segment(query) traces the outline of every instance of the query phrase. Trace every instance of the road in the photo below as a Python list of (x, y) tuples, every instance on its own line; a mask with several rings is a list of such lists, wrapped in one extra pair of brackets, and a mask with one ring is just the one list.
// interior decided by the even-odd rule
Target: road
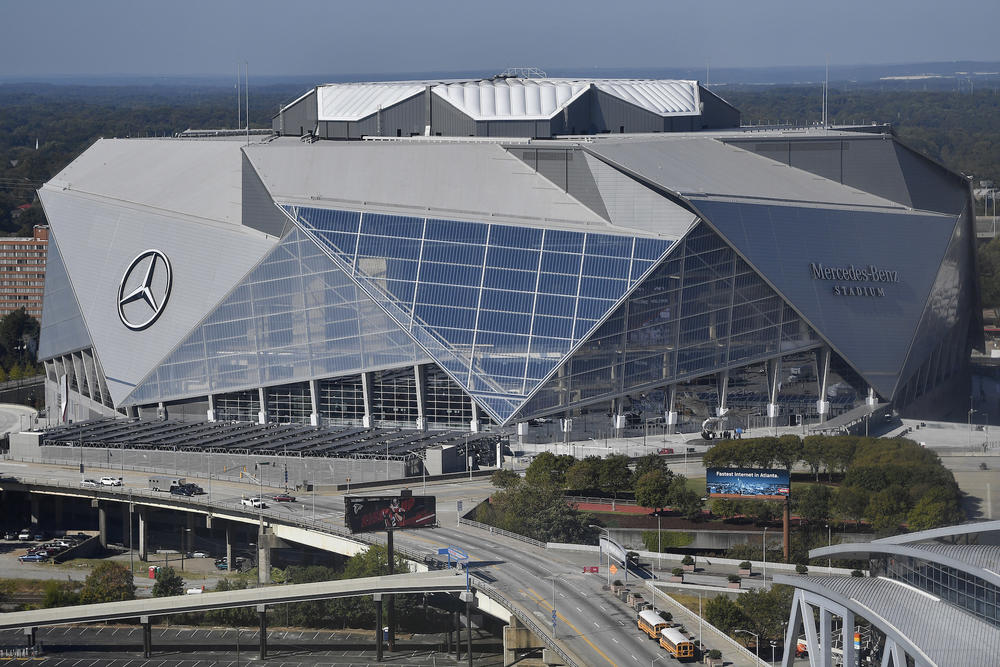
[[(597, 565), (593, 553), (543, 549), (493, 534), (481, 529), (457, 525), (457, 502), (462, 501), (465, 512), (494, 491), (488, 480), (477, 479), (427, 484), (427, 493), (437, 497), (439, 527), (426, 530), (396, 532), (395, 544), (430, 555), (442, 547), (457, 546), (468, 553), (473, 567), (493, 580), (492, 585), (511, 601), (519, 605), (544, 629), (551, 631), (553, 602), (557, 613), (556, 636), (585, 665), (592, 667), (603, 665), (643, 665), (666, 654), (636, 628), (632, 611), (602, 589), (606, 578), (604, 567), (598, 574), (582, 574), (583, 565)], [(318, 522), (343, 526), (343, 495), (300, 495), (297, 503), (273, 503), (273, 509), (306, 518), (316, 517)], [(70, 485), (80, 484), (79, 471), (67, 467), (34, 465), (28, 466), (0, 461), (0, 473), (58, 481)], [(258, 485), (214, 481), (212, 485), (211, 502), (226, 507), (239, 507), (240, 497), (258, 493)], [(146, 488), (148, 479), (145, 474), (125, 471), (123, 491)], [(88, 476), (121, 475), (120, 471), (89, 469)], [(374, 494), (395, 493), (399, 486), (365, 491)], [(736, 658), (733, 664), (753, 664)], [(413, 493), (422, 493), (421, 485), (416, 485)], [(207, 480), (196, 480), (208, 490)], [(732, 653), (720, 647), (729, 660)]]
[(33, 418), (37, 415), (37, 411), (31, 408), (22, 405), (10, 404), (0, 404), (0, 434), (4, 434), (27, 427), (29, 420)]

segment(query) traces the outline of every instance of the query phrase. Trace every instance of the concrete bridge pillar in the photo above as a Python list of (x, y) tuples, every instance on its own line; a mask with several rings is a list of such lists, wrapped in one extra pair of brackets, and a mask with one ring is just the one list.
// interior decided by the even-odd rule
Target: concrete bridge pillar
[(141, 506), (138, 511), (138, 555), (141, 561), (148, 561), (148, 518), (147, 514), (148, 510)]
[(151, 657), (151, 628), (150, 617), (146, 616), (142, 616), (140, 619), (140, 623), (142, 627), (143, 645), (143, 656), (147, 659)]
[(30, 523), (32, 527), (38, 527), (41, 515), (40, 510), (40, 497), (31, 493), (29, 496), (30, 514)]
[(131, 513), (129, 504), (121, 503), (120, 506), (121, 510), (122, 528), (122, 542), (125, 547), (129, 549), (132, 549), (131, 530)]
[(225, 532), (227, 568), (228, 573), (233, 571), (233, 559), (232, 546), (233, 542), (232, 535), (232, 522), (227, 522)]
[(53, 508), (53, 516), (57, 527), (62, 527), (64, 516), (64, 505), (62, 496), (56, 496), (52, 498)]
[(107, 548), (108, 542), (107, 507), (105, 503), (98, 503), (98, 510), (99, 541), (102, 548)]
[(258, 605), (256, 607), (259, 617), (259, 660), (265, 660), (267, 655), (267, 636), (266, 613), (266, 605)]
[(544, 644), (526, 627), (515, 617), (512, 617), (510, 624), (503, 628), (503, 665), (510, 665), (518, 662), (518, 657), (526, 652), (544, 648)]
[(375, 630), (376, 648), (376, 662), (383, 662), (383, 617), (382, 594), (373, 594), (373, 599), (376, 609), (376, 626)]
[(474, 599), (474, 593), (470, 591), (460, 593), (460, 598), (465, 602), (466, 608), (466, 626), (467, 648), (467, 657), (468, 667), (473, 667), (472, 644), (472, 628), (471, 624), (472, 608), (472, 603)]
[(187, 522), (186, 525), (186, 529), (184, 532), (184, 542), (183, 549), (187, 552), (193, 551), (195, 538), (195, 515), (190, 512), (185, 513)]
[(32, 648), (36, 646), (37, 628), (33, 627), (27, 627), (23, 628), (23, 632), (26, 639), (27, 647)]
[(270, 546), (266, 529), (262, 529), (258, 534), (258, 542), (257, 546), (258, 552), (258, 582), (261, 584), (271, 584), (271, 561)]

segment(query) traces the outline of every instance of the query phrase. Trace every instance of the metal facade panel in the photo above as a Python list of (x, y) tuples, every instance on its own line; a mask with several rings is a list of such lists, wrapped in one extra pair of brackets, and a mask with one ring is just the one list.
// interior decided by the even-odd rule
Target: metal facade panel
[(386, 109), (423, 92), (424, 84), (417, 82), (368, 82), (364, 83), (347, 83), (324, 85), (317, 88), (316, 106), (318, 119), (330, 121), (358, 121), (373, 115), (379, 108)]
[(476, 124), (473, 119), (437, 95), (430, 95), (432, 135), (438, 135), (459, 137), (474, 136), (476, 131)]
[[(60, 241), (67, 273), (78, 297), (81, 311), (98, 357), (102, 363), (113, 400), (117, 406), (132, 389), (266, 252), (275, 242), (240, 225), (212, 224), (190, 217), (56, 189), (48, 184), (39, 190), (54, 233)], [(126, 271), (136, 257), (148, 249), (157, 249), (167, 256), (172, 266), (173, 284), (160, 317), (145, 330), (132, 331), (123, 324), (118, 315), (119, 288)]]
[(893, 142), (887, 138), (878, 139), (860, 138), (844, 140), (842, 157), (843, 171), (843, 183), (906, 206), (912, 206), (912, 200), (895, 151)]
[(476, 121), (531, 120), (551, 118), (577, 97), (587, 92), (590, 87), (590, 82), (565, 79), (537, 79), (499, 78), (494, 79), (457, 82), (438, 85), (432, 89), (433, 94), (440, 97)]
[(594, 90), (591, 97), (591, 104), (592, 132), (597, 133), (663, 132), (669, 121), (662, 116), (601, 90)]
[(39, 361), (43, 361), (78, 350), (90, 347), (92, 344), (80, 311), (79, 305), (61, 256), (55, 234), (50, 231), (46, 269), (38, 357)]
[(594, 142), (586, 148), (606, 161), (675, 193), (696, 196), (710, 195), (846, 205), (901, 208), (897, 203), (826, 179), (819, 179), (808, 173), (782, 164), (712, 138), (685, 138), (665, 136), (639, 140), (603, 140)]
[(95, 143), (46, 184), (52, 188), (63, 188), (83, 194), (107, 197), (121, 202), (174, 212), (193, 218), (241, 226), (241, 149), (245, 140), (239, 137), (228, 139), (203, 140), (127, 139), (102, 139)]
[(700, 97), (701, 89), (696, 81), (672, 80), (647, 80), (605, 79), (594, 81), (594, 87), (600, 92), (620, 99), (635, 107), (640, 108), (660, 116), (681, 115), (697, 115), (700, 111)]
[(282, 110), (272, 120), (272, 129), (284, 135), (290, 135), (301, 136), (313, 130), (316, 126), (318, 118), (317, 114), (316, 91), (314, 90), (309, 93)]
[(680, 239), (698, 219), (696, 215), (649, 188), (635, 179), (621, 172), (591, 155), (585, 154), (586, 159), (609, 217), (613, 224), (642, 229), (671, 238)]
[(789, 142), (789, 162), (790, 166), (815, 174), (838, 183), (842, 182), (842, 141), (799, 141)]
[[(940, 266), (954, 228), (954, 219), (945, 216), (752, 204), (697, 198), (691, 202), (727, 239), (885, 399), (891, 399), (937, 272), (928, 268)], [(822, 269), (848, 269), (851, 275), (814, 277), (813, 265)], [(877, 279), (863, 277), (857, 272), (873, 268), (890, 273)]]
[(596, 182), (591, 172), (586, 155), (581, 149), (567, 151), (567, 162), (566, 166), (567, 188), (568, 193), (599, 215), (603, 218), (610, 220), (609, 215)]
[(740, 127), (741, 117), (740, 111), (712, 92), (703, 87), (700, 90), (702, 106), (702, 111), (700, 121), (700, 128), (705, 129), (736, 128)]
[(922, 156), (894, 140), (893, 147), (914, 208), (952, 214), (957, 214), (971, 206), (969, 188), (969, 183), (956, 174)]
[(461, 218), (510, 217), (531, 225), (546, 220), (558, 220), (570, 225), (578, 223), (608, 225), (601, 217), (540, 177), (499, 145), (482, 143), (392, 142), (318, 142), (308, 145), (274, 143), (247, 147), (247, 154), (274, 199), (310, 201), (317, 197), (367, 206), (391, 207), (398, 204), (400, 210), (420, 209), (444, 217), (459, 214)]
[(242, 195), (242, 204), (243, 224), (269, 235), (280, 238), (283, 234), (286, 226), (290, 224), (289, 220), (276, 206), (249, 161), (244, 154), (242, 161), (243, 180)]

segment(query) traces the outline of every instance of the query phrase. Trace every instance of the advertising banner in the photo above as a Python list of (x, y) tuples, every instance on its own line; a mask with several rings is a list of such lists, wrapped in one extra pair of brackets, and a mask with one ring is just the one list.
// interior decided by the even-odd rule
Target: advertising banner
[(787, 470), (779, 469), (708, 468), (706, 472), (706, 481), (708, 496), (712, 498), (748, 498), (782, 500), (789, 496), (789, 474)]
[(346, 496), (345, 501), (345, 514), (346, 526), (354, 533), (381, 531), (391, 529), (408, 529), (434, 526), (436, 522), (436, 500), (434, 496), (388, 496), (364, 497)]

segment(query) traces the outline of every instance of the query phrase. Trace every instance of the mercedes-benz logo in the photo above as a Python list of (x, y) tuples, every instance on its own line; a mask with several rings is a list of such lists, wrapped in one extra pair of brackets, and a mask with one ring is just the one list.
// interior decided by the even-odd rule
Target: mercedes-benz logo
[(117, 306), (121, 322), (128, 328), (135, 331), (143, 330), (153, 324), (163, 311), (170, 294), (172, 279), (171, 266), (166, 256), (158, 250), (150, 249), (139, 254), (129, 265), (122, 277), (119, 288)]

